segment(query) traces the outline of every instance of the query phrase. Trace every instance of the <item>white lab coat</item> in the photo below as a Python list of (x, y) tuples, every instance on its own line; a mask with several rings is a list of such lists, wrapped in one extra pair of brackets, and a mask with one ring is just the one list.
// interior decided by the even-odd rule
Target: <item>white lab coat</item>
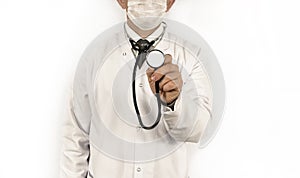
[[(88, 46), (78, 64), (73, 83), (69, 106), (69, 116), (64, 124), (63, 145), (61, 164), (61, 178), (82, 178), (86, 177), (105, 178), (188, 178), (189, 159), (188, 146), (199, 142), (211, 117), (212, 109), (212, 90), (209, 77), (199, 57), (201, 52), (201, 46), (195, 46), (166, 31), (163, 40), (155, 47), (161, 50), (166, 54), (171, 54), (173, 58), (172, 62), (178, 64), (184, 82), (182, 91), (175, 104), (174, 111), (163, 105), (161, 121), (155, 129), (149, 131), (139, 128), (132, 101), (131, 88), (131, 81), (132, 71), (135, 59), (129, 43), (122, 26), (118, 26), (116, 31), (110, 32), (111, 35), (100, 35)], [(145, 62), (143, 66), (137, 73), (137, 99), (143, 120), (149, 125), (151, 118), (156, 119), (157, 107), (145, 73), (147, 66)], [(137, 40), (139, 36), (126, 25), (126, 29), (131, 37)], [(162, 25), (148, 38), (150, 40), (158, 36), (162, 30)], [(155, 140), (163, 137), (167, 136), (156, 144)], [(141, 143), (141, 147), (136, 146)]]

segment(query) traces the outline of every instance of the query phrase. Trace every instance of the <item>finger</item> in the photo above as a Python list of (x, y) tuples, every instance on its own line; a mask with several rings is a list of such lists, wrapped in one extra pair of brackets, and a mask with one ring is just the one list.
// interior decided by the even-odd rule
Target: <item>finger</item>
[(181, 75), (181, 73), (177, 71), (173, 72), (171, 72), (166, 74), (165, 77), (166, 77), (172, 80), (179, 78)]
[(154, 72), (155, 71), (154, 68), (149, 67), (146, 71), (147, 76), (150, 83), (151, 77), (151, 76)]
[(169, 73), (175, 72), (179, 70), (177, 69), (179, 69), (177, 65), (171, 64), (170, 63), (163, 65), (163, 66), (155, 71), (154, 72), (151, 77), (152, 80), (157, 81), (161, 79), (162, 77), (163, 76)]
[[(160, 85), (160, 90), (166, 91), (165, 90), (165, 85), (168, 85), (166, 84), (171, 85), (169, 84), (170, 82), (174, 84), (176, 88), (179, 88), (177, 89), (181, 88), (181, 83), (179, 77), (178, 79), (172, 80), (168, 79), (164, 80), (161, 81), (159, 87)], [(174, 89), (173, 86), (172, 88)]]
[(169, 54), (167, 54), (164, 56), (165, 58), (164, 64), (167, 64), (172, 63), (172, 56)]
[(159, 82), (159, 86), (160, 90), (162, 90), (164, 85), (169, 82), (172, 81), (170, 78), (165, 77)]
[(180, 76), (180, 72), (178, 75), (178, 72), (171, 72), (173, 73), (169, 73), (162, 78), (160, 82), (159, 80), (160, 84), (160, 88), (162, 89), (163, 85), (164, 85), (170, 81), (174, 80), (175, 81), (179, 81)]
[(179, 91), (175, 89), (176, 90), (172, 90), (168, 92), (162, 92), (161, 91), (160, 96), (163, 102), (168, 103), (172, 102), (173, 101), (178, 97), (179, 93)]
[(171, 80), (170, 81), (164, 84), (162, 88), (162, 89), (164, 92), (168, 92), (174, 90), (178, 88), (175, 82)]

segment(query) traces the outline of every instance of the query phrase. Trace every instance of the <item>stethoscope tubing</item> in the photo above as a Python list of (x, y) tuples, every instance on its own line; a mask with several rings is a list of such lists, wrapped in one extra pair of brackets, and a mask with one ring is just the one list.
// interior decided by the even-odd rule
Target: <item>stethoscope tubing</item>
[(137, 66), (137, 61), (136, 61), (134, 66), (132, 78), (132, 89), (133, 101), (136, 113), (140, 126), (144, 129), (149, 130), (153, 129), (159, 124), (161, 116), (161, 102), (159, 90), (159, 82), (161, 81), (156, 81), (155, 84), (155, 93), (156, 91), (155, 95), (157, 100), (158, 110), (157, 118), (155, 122), (152, 125), (148, 126), (144, 125), (144, 124), (141, 117), (138, 107), (136, 95), (136, 86), (135, 82), (136, 76)]

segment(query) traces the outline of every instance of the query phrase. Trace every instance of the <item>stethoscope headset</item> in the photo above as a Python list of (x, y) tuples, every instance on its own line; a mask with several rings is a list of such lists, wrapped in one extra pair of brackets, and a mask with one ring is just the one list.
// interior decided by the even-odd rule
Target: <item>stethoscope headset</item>
[(148, 126), (145, 125), (142, 120), (138, 106), (136, 96), (136, 85), (135, 83), (137, 67), (141, 68), (145, 60), (147, 64), (155, 70), (159, 68), (163, 65), (165, 60), (163, 52), (157, 49), (154, 49), (154, 44), (156, 43), (155, 47), (160, 41), (161, 41), (165, 32), (167, 26), (165, 22), (162, 22), (163, 28), (163, 30), (161, 34), (156, 38), (150, 42), (148, 40), (144, 39), (139, 39), (138, 41), (134, 41), (128, 34), (124, 22), (124, 30), (128, 38), (132, 48), (131, 49), (134, 55), (134, 50), (138, 52), (137, 56), (134, 58), (136, 58), (135, 63), (133, 70), (132, 81), (132, 86), (133, 102), (136, 113), (140, 126), (144, 129), (148, 130), (152, 129), (156, 127), (160, 121), (161, 115), (161, 108), (162, 102), (160, 98), (159, 89), (159, 83), (161, 80), (156, 81), (155, 84), (155, 95), (157, 100), (158, 110), (157, 119), (152, 125)]

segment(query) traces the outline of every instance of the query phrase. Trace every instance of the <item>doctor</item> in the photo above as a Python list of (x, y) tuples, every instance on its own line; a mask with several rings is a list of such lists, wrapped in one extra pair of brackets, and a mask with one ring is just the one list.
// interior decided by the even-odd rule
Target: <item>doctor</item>
[[(200, 141), (207, 124), (211, 118), (212, 109), (212, 91), (209, 78), (199, 58), (202, 48), (190, 44), (174, 34), (168, 32), (167, 24), (163, 22), (163, 17), (171, 8), (175, 0), (117, 0), (119, 4), (126, 13), (127, 21), (116, 33), (106, 36), (107, 41), (97, 37), (85, 51), (77, 67), (72, 88), (72, 94), (70, 98), (69, 115), (64, 126), (63, 143), (61, 162), (61, 178), (83, 178), (87, 177), (102, 178), (188, 178), (189, 156), (188, 147)], [(151, 48), (163, 51), (165, 60), (163, 66), (156, 70), (150, 67), (145, 63), (140, 66), (136, 80), (138, 84), (137, 96), (141, 114), (146, 122), (154, 118), (157, 112), (153, 98), (155, 91), (155, 82), (159, 81), (159, 92), (161, 100), (164, 104), (162, 110), (162, 117), (157, 127), (151, 130), (145, 130), (138, 125), (132, 102), (132, 95), (121, 97), (130, 90), (132, 70), (138, 51), (134, 50), (134, 46), (129, 42), (130, 38), (136, 42), (141, 39), (155, 42)]]

